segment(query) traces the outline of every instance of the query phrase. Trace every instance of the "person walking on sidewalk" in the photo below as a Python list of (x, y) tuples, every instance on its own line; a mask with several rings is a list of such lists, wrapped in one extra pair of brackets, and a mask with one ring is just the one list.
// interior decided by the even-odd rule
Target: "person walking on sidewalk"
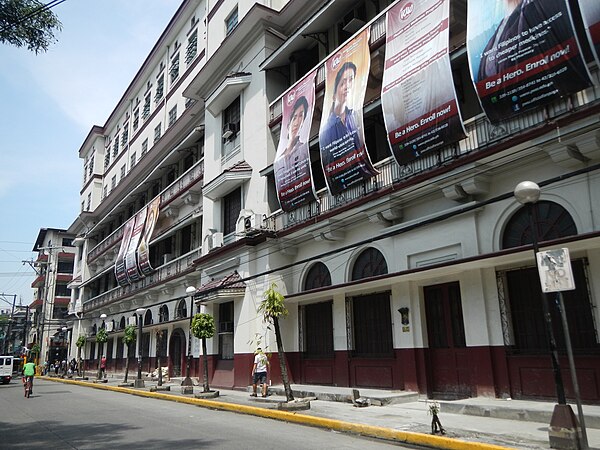
[(257, 397), (257, 386), (259, 383), (262, 384), (262, 397), (267, 397), (267, 369), (269, 362), (267, 356), (263, 353), (261, 348), (258, 347), (255, 354), (252, 372), (253, 380), (253, 392), (250, 396)]
[(105, 356), (103, 355), (101, 359), (100, 366), (100, 378), (105, 378), (106, 376), (106, 366), (107, 360)]

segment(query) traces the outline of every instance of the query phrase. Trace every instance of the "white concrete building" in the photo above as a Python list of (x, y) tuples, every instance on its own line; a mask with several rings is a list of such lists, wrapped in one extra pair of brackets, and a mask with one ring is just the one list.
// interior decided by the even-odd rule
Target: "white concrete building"
[[(79, 318), (73, 335), (87, 334), (86, 358), (99, 357), (93, 336), (100, 326), (107, 326), (109, 370), (121, 370), (127, 356), (122, 339), (124, 325), (135, 322), (135, 309), (144, 307), (142, 349), (144, 372), (154, 368), (156, 355), (166, 356), (172, 376), (183, 376), (187, 353), (193, 354), (192, 374), (200, 375), (200, 347), (194, 338), (189, 346), (189, 318), (201, 302), (215, 318), (218, 332), (209, 343), (211, 385), (226, 387), (249, 385), (253, 351), (258, 343), (275, 353), (275, 340), (257, 313), (264, 292), (274, 281), (286, 296), (290, 315), (282, 321), (287, 362), (293, 381), (301, 383), (414, 390), (433, 397), (492, 396), (551, 398), (555, 396), (538, 276), (534, 268), (528, 210), (516, 201), (512, 192), (518, 183), (528, 179), (541, 185), (541, 199), (536, 203), (537, 233), (542, 248), (569, 248), (577, 290), (564, 294), (578, 368), (585, 401), (597, 402), (600, 397), (597, 325), (600, 285), (595, 274), (600, 264), (600, 193), (597, 89), (591, 87), (492, 124), (484, 114), (471, 79), (466, 44), (467, 12), (465, 0), (450, 1), (449, 59), (466, 137), (400, 163), (390, 153), (381, 102), (386, 49), (386, 14), (393, 1), (242, 2), (184, 1), (104, 126), (94, 126), (78, 152), (84, 163), (82, 211), (69, 230), (80, 235), (70, 312)], [(329, 111), (324, 64), (358, 33), (367, 28), (370, 65), (362, 110), (366, 147), (377, 174), (332, 195), (327, 188), (319, 151), (319, 128)], [(309, 134), (310, 161), (317, 199), (285, 212), (280, 208), (275, 187), (273, 163), (282, 127), (283, 95), (315, 70), (315, 111)], [(151, 270), (144, 277), (137, 274), (144, 262), (137, 245), (147, 232)], [(559, 352), (563, 354), (564, 338), (554, 301), (550, 305)], [(597, 71), (587, 41), (580, 39), (587, 65), (597, 80)], [(120, 287), (116, 280), (115, 261), (133, 276)], [(159, 205), (155, 229), (141, 226), (151, 223), (151, 205)], [(572, 395), (565, 359), (561, 355), (567, 395)], [(197, 287), (194, 306), (185, 289)], [(278, 364), (271, 364), (273, 381), (279, 381)], [(575, 15), (575, 28), (584, 36), (582, 21)], [(130, 221), (139, 214), (138, 228)]]

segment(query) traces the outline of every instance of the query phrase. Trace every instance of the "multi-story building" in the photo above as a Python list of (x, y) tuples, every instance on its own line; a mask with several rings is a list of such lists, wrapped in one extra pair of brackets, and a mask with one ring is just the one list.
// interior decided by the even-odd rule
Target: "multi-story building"
[[(200, 374), (199, 344), (189, 336), (189, 317), (202, 303), (215, 319), (218, 332), (209, 342), (211, 384), (224, 387), (249, 385), (253, 351), (258, 343), (274, 352), (275, 340), (257, 310), (266, 289), (274, 282), (285, 296), (289, 314), (282, 322), (284, 345), (293, 382), (413, 390), (431, 396), (496, 396), (552, 398), (555, 394), (540, 286), (531, 248), (568, 248), (576, 289), (563, 293), (584, 401), (600, 401), (598, 323), (600, 244), (598, 92), (590, 82), (535, 97), (534, 105), (518, 99), (538, 90), (533, 79), (512, 93), (485, 97), (485, 90), (516, 78), (518, 68), (495, 79), (477, 77), (468, 29), (475, 23), (464, 0), (424, 2), (442, 16), (438, 26), (412, 2), (370, 1), (323, 1), (239, 2), (184, 1), (103, 127), (94, 126), (78, 152), (84, 163), (81, 213), (69, 230), (80, 235), (70, 311), (79, 318), (72, 341), (81, 333), (90, 337), (85, 354), (94, 361), (100, 354), (93, 337), (99, 327), (107, 327), (109, 369), (120, 370), (128, 353), (122, 342), (123, 330), (141, 312), (143, 370), (153, 369), (157, 355), (167, 359), (171, 376), (183, 375), (187, 354), (193, 354), (192, 374)], [(568, 52), (561, 41), (526, 67), (548, 79), (562, 76), (563, 71), (544, 73)], [(599, 78), (578, 6), (571, 2), (575, 27), (584, 59), (580, 66)], [(541, 185), (541, 196), (532, 207), (520, 205), (512, 194), (516, 185), (528, 179)], [(559, 353), (564, 353), (565, 339), (553, 293), (547, 295)], [(304, 142), (306, 152), (284, 161), (279, 141)], [(363, 91), (341, 109), (338, 87), (354, 83)], [(434, 36), (445, 30), (446, 38), (432, 58), (417, 62)], [(417, 141), (402, 141), (431, 122), (439, 126)], [(390, 83), (391, 67), (401, 59), (408, 72)], [(568, 396), (572, 394), (565, 358), (561, 358)], [(292, 140), (295, 119), (306, 140)], [(428, 111), (402, 123), (395, 115)], [(439, 109), (425, 109), (435, 96), (444, 100)], [(541, 26), (568, 16), (562, 9)], [(438, 72), (418, 72), (439, 60)], [(331, 131), (335, 113), (345, 128)], [(273, 355), (272, 379), (278, 381), (279, 371)], [(394, 13), (411, 27), (394, 26)], [(441, 140), (447, 126), (460, 131)], [(510, 113), (495, 113), (511, 99)], [(398, 84), (403, 89), (397, 99), (391, 93)], [(410, 43), (410, 29), (421, 39)], [(349, 144), (361, 149), (345, 154)], [(398, 35), (409, 42), (398, 47)], [(193, 299), (185, 292), (195, 286)]]
[(38, 254), (33, 266), (36, 271), (37, 276), (31, 286), (34, 290), (34, 300), (29, 306), (31, 326), (29, 330), (29, 345), (36, 343), (40, 346), (40, 363), (47, 361), (51, 363), (57, 360), (61, 361), (67, 358), (69, 324), (67, 311), (71, 296), (69, 284), (72, 280), (74, 265), (75, 249), (73, 245), (74, 235), (63, 229), (49, 228), (41, 228), (32, 251)]

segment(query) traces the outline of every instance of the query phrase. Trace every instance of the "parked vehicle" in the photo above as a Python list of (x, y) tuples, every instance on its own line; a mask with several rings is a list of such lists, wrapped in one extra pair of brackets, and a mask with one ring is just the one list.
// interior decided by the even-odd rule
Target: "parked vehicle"
[(4, 385), (10, 382), (12, 378), (13, 366), (13, 356), (0, 356), (0, 380)]

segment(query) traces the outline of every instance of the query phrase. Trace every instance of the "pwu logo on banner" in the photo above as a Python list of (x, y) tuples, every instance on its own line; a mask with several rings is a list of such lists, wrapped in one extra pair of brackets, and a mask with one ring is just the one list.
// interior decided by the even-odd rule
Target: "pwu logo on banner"
[(575, 288), (568, 248), (566, 248), (544, 251), (536, 253), (541, 286), (544, 293), (574, 290)]
[(409, 2), (401, 9), (400, 14), (400, 20), (404, 20), (408, 19), (411, 14), (412, 14), (414, 10), (414, 6), (413, 2)]
[(287, 105), (290, 106), (294, 101), (296, 97), (296, 93), (295, 90), (291, 90), (287, 97)]
[(342, 59), (341, 55), (339, 54), (338, 54), (334, 56), (331, 61), (331, 68), (334, 70), (338, 67)]

